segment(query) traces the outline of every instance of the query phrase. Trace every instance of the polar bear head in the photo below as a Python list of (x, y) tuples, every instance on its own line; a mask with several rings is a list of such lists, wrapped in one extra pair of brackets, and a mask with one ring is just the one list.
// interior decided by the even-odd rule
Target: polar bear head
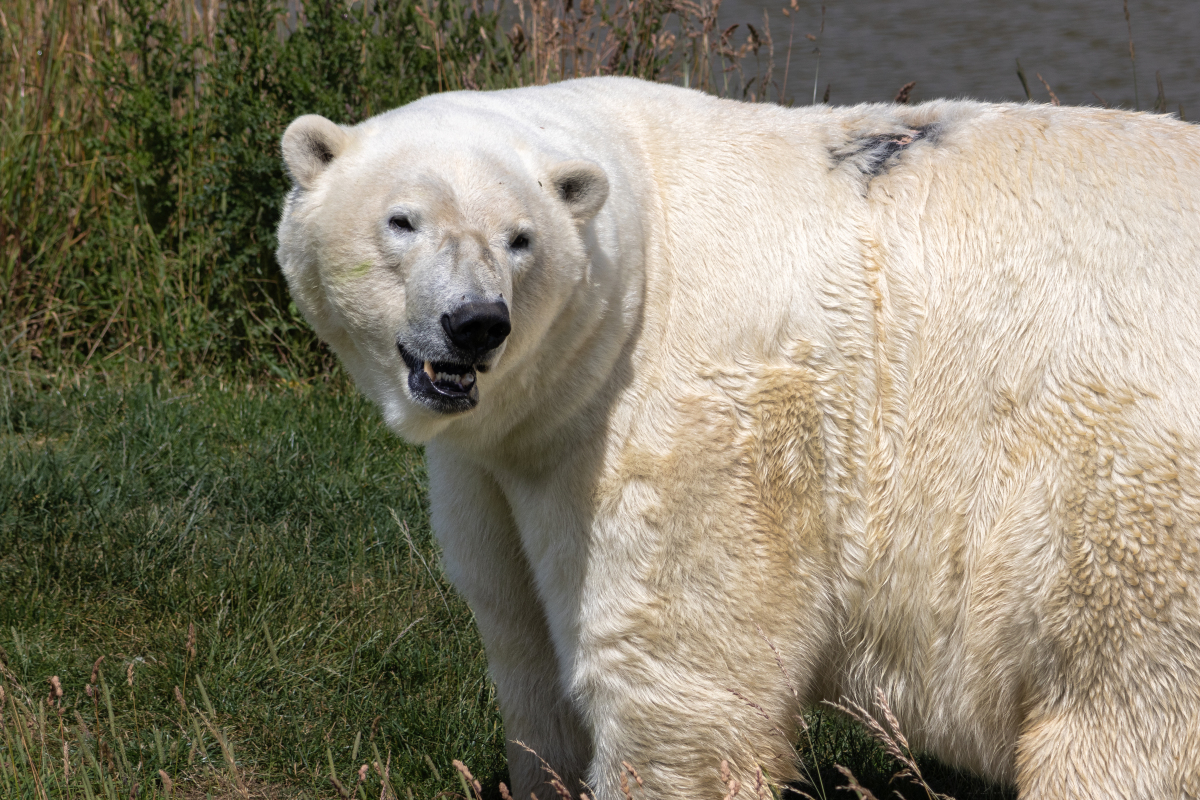
[(317, 115), (301, 116), (288, 127), (281, 142), (284, 160), (293, 182), (280, 225), (278, 257), (296, 303), (320, 337), (334, 349), (362, 389), (380, 406), (390, 427), (408, 440), (424, 442), (467, 413), (484, 414), (507, 369), (534, 348), (587, 270), (589, 258), (582, 231), (604, 204), (609, 192), (606, 173), (594, 162), (567, 157), (553, 147), (538, 147), (537, 136), (515, 121), (432, 98), (346, 128)]

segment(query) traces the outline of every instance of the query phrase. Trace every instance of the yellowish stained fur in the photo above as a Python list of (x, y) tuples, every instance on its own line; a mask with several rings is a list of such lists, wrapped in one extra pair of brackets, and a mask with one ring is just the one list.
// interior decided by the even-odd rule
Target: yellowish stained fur
[[(304, 117), (285, 136), (284, 154), (299, 185), (280, 226), (280, 259), (298, 304), (402, 436), (427, 443), (433, 521), (449, 574), (476, 611), (509, 736), (529, 744), (573, 785), (586, 778), (600, 800), (619, 799), (621, 762), (633, 763), (652, 797), (721, 797), (720, 760), (746, 785), (759, 763), (775, 779), (796, 776), (788, 742), (800, 704), (844, 695), (868, 707), (880, 686), (913, 745), (1019, 787), (1022, 798), (1200, 797), (1200, 131), (1176, 120), (1128, 112), (960, 102), (790, 110), (720, 101), (693, 92), (614, 78), (503, 92), (436, 96), (346, 130)], [(394, 341), (436, 311), (443, 243), (467, 242), (453, 268), (487, 274), (512, 305), (513, 331), (490, 372), (478, 374), (479, 407), (444, 417), (412, 401)], [(608, 180), (608, 199), (593, 218), (545, 189), (557, 165), (575, 158), (600, 166)], [(381, 232), (388, 207), (401, 201), (426, 208), (416, 250), (395, 249)], [(549, 795), (538, 761), (516, 746), (508, 749), (515, 796)], [(518, 218), (533, 227), (533, 261), (511, 261), (503, 237)], [(327, 164), (306, 154), (312, 136), (334, 156)]]

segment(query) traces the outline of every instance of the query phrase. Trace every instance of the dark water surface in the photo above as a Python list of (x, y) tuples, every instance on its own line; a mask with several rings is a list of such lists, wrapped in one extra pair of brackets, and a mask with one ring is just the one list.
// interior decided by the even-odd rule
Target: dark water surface
[[(1025, 93), (1015, 69), (1019, 58), (1034, 100), (1049, 101), (1047, 90), (1036, 76), (1039, 72), (1064, 104), (1101, 104), (1093, 92), (1114, 106), (1134, 108), (1135, 98), (1128, 30), (1121, 0), (1017, 0), (1010, 2), (935, 0), (827, 0), (817, 86), (818, 102), (829, 85), (831, 104), (892, 100), (903, 83), (916, 81), (912, 102), (941, 97), (965, 97), (987, 100), (1025, 100)], [(1178, 115), (1181, 103), (1187, 120), (1200, 120), (1200, 0), (1129, 0), (1129, 10), (1137, 64), (1138, 103), (1144, 111), (1153, 107), (1157, 98), (1156, 72), (1160, 73), (1169, 111)], [(724, 0), (719, 13), (724, 24), (742, 23), (733, 41), (744, 42), (747, 22), (761, 29), (764, 8), (768, 13), (775, 42), (775, 79), (781, 86), (787, 69), (785, 95), (797, 104), (811, 103), (817, 59), (806, 33), (817, 35), (821, 28), (821, 3), (805, 0), (786, 18), (780, 11), (790, 0)], [(786, 50), (790, 33), (793, 42), (789, 64)]]

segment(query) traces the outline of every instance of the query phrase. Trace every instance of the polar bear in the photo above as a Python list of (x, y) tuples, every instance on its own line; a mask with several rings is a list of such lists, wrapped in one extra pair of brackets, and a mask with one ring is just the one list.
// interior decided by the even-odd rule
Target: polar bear
[(802, 705), (841, 696), (869, 706), (878, 687), (916, 748), (1017, 786), (1023, 798), (1200, 797), (1200, 128), (1164, 117), (1110, 110), (964, 102), (789, 109), (733, 102), (631, 79), (597, 78), (511, 91), (434, 95), (348, 128), (308, 115), (288, 127), (281, 146), (293, 183), (279, 229), (278, 257), (296, 303), (400, 437), (426, 444), (432, 519), (448, 574), (475, 612), (502, 710), (508, 747), (514, 797), (553, 796), (538, 758), (600, 800), (620, 799), (623, 761), (637, 769), (648, 797), (719, 798), (721, 761), (742, 781), (794, 779), (796, 716)]

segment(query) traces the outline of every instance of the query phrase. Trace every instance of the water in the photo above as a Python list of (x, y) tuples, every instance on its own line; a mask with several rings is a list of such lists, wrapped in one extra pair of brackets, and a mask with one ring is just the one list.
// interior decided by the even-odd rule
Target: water
[[(1134, 108), (1135, 98), (1128, 32), (1121, 0), (867, 0), (827, 0), (816, 93), (818, 102), (829, 85), (831, 104), (892, 100), (902, 85), (916, 80), (911, 102), (940, 97), (966, 97), (993, 101), (1026, 99), (1015, 63), (1020, 59), (1034, 100), (1049, 101), (1047, 90), (1037, 76), (1039, 72), (1063, 104), (1102, 104)], [(1169, 111), (1178, 114), (1181, 103), (1187, 119), (1200, 121), (1200, 0), (1130, 0), (1129, 8), (1137, 65), (1138, 104), (1146, 111), (1154, 106), (1157, 97), (1156, 72), (1160, 73)], [(811, 102), (817, 58), (805, 33), (818, 34), (821, 27), (821, 4), (806, 0), (787, 18), (780, 11), (789, 0), (725, 0), (720, 9), (724, 24), (744, 23), (735, 34), (735, 42), (745, 40), (745, 22), (761, 29), (764, 9), (768, 12), (776, 47), (775, 79), (782, 88), (785, 67), (787, 74), (785, 96), (798, 104)], [(793, 43), (789, 64), (786, 52), (790, 33)]]

